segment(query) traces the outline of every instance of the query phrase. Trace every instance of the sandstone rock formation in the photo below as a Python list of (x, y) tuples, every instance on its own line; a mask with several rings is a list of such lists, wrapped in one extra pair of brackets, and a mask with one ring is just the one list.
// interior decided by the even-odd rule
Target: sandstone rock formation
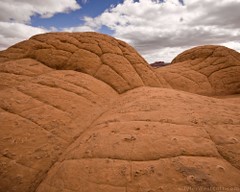
[(1, 61), (6, 61), (27, 58), (33, 59), (35, 62), (39, 62), (53, 69), (62, 70), (72, 70), (88, 74), (98, 79), (99, 79), (113, 87), (117, 92), (121, 93), (130, 89), (144, 85), (151, 86), (157, 86), (161, 85), (160, 81), (156, 74), (151, 69), (143, 58), (131, 47), (124, 42), (105, 35), (94, 33), (53, 33), (49, 34), (39, 35), (33, 37), (26, 41), (18, 43), (10, 48), (6, 51), (1, 53)]
[(121, 41), (105, 35), (94, 33), (51, 33), (32, 37), (26, 41), (19, 43), (0, 53), (0, 120), (1, 124), (0, 143), (0, 191), (41, 192), (70, 192), (74, 191), (89, 192), (150, 192), (194, 191), (211, 191), (230, 189), (240, 190), (240, 96), (240, 54), (227, 48), (219, 46), (206, 46), (194, 48), (181, 54), (174, 59), (172, 65), (154, 70), (146, 62), (132, 47)]
[(172, 62), (173, 65), (167, 67), (163, 69), (157, 69), (160, 76), (165, 78), (172, 88), (205, 95), (219, 95), (240, 94), (240, 54), (235, 51), (222, 46), (214, 46), (200, 46), (186, 51), (177, 56)]
[(165, 63), (164, 61), (157, 61), (155, 62), (150, 64), (151, 67), (156, 68), (163, 67), (167, 65), (169, 65), (169, 63)]

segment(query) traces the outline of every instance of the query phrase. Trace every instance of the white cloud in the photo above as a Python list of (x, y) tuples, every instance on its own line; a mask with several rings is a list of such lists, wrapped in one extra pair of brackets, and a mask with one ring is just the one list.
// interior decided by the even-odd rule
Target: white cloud
[(0, 21), (10, 22), (11, 21), (22, 23), (29, 23), (31, 19), (31, 16), (38, 14), (42, 17), (43, 17), (47, 18), (52, 16), (57, 13), (68, 12), (70, 11), (79, 9), (81, 7), (77, 4), (76, 0), (57, 0), (59, 1), (53, 0), (33, 0), (35, 1), (29, 0), (1, 0), (0, 9)]
[(83, 5), (84, 4), (88, 3), (89, 0), (82, 0)]
[(188, 48), (186, 47), (165, 47), (167, 48), (162, 48), (158, 51), (150, 51), (146, 53), (143, 53), (142, 56), (150, 63), (152, 63), (156, 61), (163, 61), (167, 63), (171, 62), (173, 58), (174, 58), (179, 54), (186, 50)]
[(73, 27), (65, 28), (61, 29), (61, 31), (70, 32), (84, 32), (95, 31), (95, 29), (89, 26), (84, 25), (84, 26)]
[(222, 43), (221, 45), (228, 47), (237, 51), (240, 52), (240, 42), (234, 41), (229, 41), (231, 42)]
[[(221, 0), (217, 1), (213, 0), (185, 0), (183, 5), (182, 1), (176, 0), (167, 0), (163, 3), (160, 3), (160, 0), (142, 0), (136, 1), (130, 0), (126, 0), (121, 4), (110, 8), (97, 17), (93, 18), (85, 18), (85, 25), (90, 26), (97, 30), (103, 25), (108, 27), (115, 32), (113, 35), (130, 43), (150, 62), (157, 60), (164, 60), (168, 62), (172, 60), (180, 51), (194, 46), (206, 44), (218, 44), (233, 45), (227, 42), (236, 42), (240, 36), (240, 0)], [(239, 49), (239, 44), (235, 44), (235, 48)], [(157, 59), (157, 54), (160, 57)]]
[(56, 28), (52, 27), (48, 30), (41, 27), (34, 27), (30, 25), (31, 20), (31, 16), (38, 14), (42, 17), (47, 18), (52, 16), (57, 13), (68, 12), (73, 10), (80, 9), (80, 7), (75, 0), (44, 0), (1, 0), (0, 7), (0, 49), (4, 49), (18, 42), (26, 39), (36, 34), (43, 33), (50, 31), (56, 31)]
[(33, 27), (25, 24), (17, 23), (0, 22), (0, 26), (1, 30), (0, 35), (0, 49), (5, 49), (5, 48), (18, 42), (26, 39), (36, 34), (48, 32), (46, 29), (42, 28)]

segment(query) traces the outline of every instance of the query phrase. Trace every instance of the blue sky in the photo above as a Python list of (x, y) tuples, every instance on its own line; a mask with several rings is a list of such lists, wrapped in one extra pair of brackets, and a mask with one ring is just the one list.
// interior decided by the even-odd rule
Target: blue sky
[(135, 47), (146, 60), (150, 63), (156, 61), (162, 60), (169, 63), (176, 55), (189, 48), (200, 45), (213, 44), (224, 45), (240, 52), (240, 0), (136, 0), (43, 0), (1, 0), (0, 7), (0, 49), (2, 50), (20, 41), (27, 39), (36, 34), (50, 32), (59, 32), (63, 31), (74, 32), (94, 31), (107, 34), (119, 39), (123, 40)]
[[(112, 6), (116, 6), (118, 4), (123, 2), (123, 0), (89, 0), (85, 2), (81, 0), (77, 0), (77, 2), (81, 7), (82, 8), (76, 10), (69, 13), (58, 13), (53, 16), (54, 17), (48, 18), (42, 18), (39, 14), (31, 16), (31, 25), (36, 27), (41, 26), (48, 28), (53, 27), (55, 27), (59, 29), (63, 28), (70, 27), (78, 26), (84, 24), (84, 22), (82, 19), (86, 16), (92, 17), (96, 17), (106, 10)], [(111, 31), (106, 31), (111, 34)]]

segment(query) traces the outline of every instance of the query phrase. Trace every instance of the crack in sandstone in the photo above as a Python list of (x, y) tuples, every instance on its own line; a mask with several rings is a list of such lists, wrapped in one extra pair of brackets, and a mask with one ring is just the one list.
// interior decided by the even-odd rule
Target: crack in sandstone
[(24, 119), (31, 123), (32, 123), (36, 126), (42, 130), (46, 133), (52, 135), (57, 138), (58, 138), (63, 141), (65, 142), (69, 142), (67, 140), (55, 134), (54, 134), (45, 128), (43, 127), (45, 126), (43, 126), (29, 118), (20, 114), (18, 114), (11, 110), (3, 108), (4, 107), (0, 107), (2, 109), (6, 112), (10, 113), (14, 115), (19, 116), (19, 117)]
[(223, 156), (221, 151), (219, 150), (217, 146), (219, 145), (217, 144), (216, 144), (213, 138), (210, 133), (207, 129), (208, 128), (204, 128), (204, 129), (209, 136), (212, 141), (215, 145), (215, 147), (219, 154), (222, 158), (223, 159), (229, 163), (229, 164), (235, 168), (240, 172), (240, 169), (237, 167), (230, 161)]
[(96, 121), (103, 115), (104, 115), (105, 112), (109, 110), (107, 110), (103, 111), (97, 118), (95, 118), (89, 126), (85, 128), (83, 132), (82, 132), (73, 139), (66, 148), (61, 157), (60, 155), (58, 158), (50, 167), (45, 173), (44, 175), (46, 175), (42, 177), (40, 182), (39, 183), (36, 187), (35, 189), (37, 190), (40, 185), (47, 177), (49, 171), (51, 171), (51, 167), (52, 169), (55, 165), (55, 164), (59, 162), (59, 161), (62, 157), (63, 155), (63, 158), (66, 152), (67, 150), (68, 152), (68, 148), (70, 148), (74, 143), (75, 142), (86, 132), (89, 131), (89, 130), (94, 123)]
[(37, 82), (37, 84), (53, 88), (54, 89), (60, 89), (69, 93), (71, 93), (77, 96), (78, 96), (88, 103), (94, 104), (95, 105), (99, 105), (94, 101), (93, 101), (88, 98), (87, 98), (80, 94), (65, 88), (61, 87), (57, 85), (52, 85), (45, 83), (41, 82)]
[(17, 90), (22, 93), (34, 99), (35, 99), (40, 102), (46, 105), (48, 105), (56, 109), (61, 111), (62, 112), (67, 114), (71, 116), (71, 115), (68, 111), (67, 113), (65, 109), (61, 109), (61, 107), (59, 107), (56, 105), (54, 105), (46, 101), (42, 100), (39, 98), (30, 94), (30, 93), (25, 92), (21, 89), (18, 87), (17, 86)]
[(4, 71), (0, 71), (0, 73), (5, 74), (9, 74), (18, 76), (22, 76), (31, 78), (35, 77), (33, 73), (33, 75), (29, 75), (17, 73), (10, 72)]
[(177, 155), (175, 156), (166, 156), (150, 159), (126, 159), (122, 158), (106, 157), (85, 157), (77, 159), (65, 159), (60, 162), (62, 163), (66, 161), (74, 161), (91, 160), (108, 160), (108, 159), (110, 160), (125, 161), (130, 163), (133, 162), (145, 162), (158, 161), (166, 159), (172, 159), (181, 157), (185, 158), (184, 157), (203, 158), (211, 158), (223, 160), (222, 156), (214, 156), (192, 155)]
[(19, 162), (15, 159), (10, 157), (7, 155), (2, 154), (1, 153), (2, 157), (6, 158), (11, 162), (23, 167), (29, 169), (39, 172), (41, 170), (39, 169), (33, 168)]

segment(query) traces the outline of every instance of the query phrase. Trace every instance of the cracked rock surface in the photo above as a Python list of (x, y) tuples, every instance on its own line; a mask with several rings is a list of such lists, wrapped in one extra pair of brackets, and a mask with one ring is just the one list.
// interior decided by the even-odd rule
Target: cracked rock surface
[(103, 34), (93, 33), (51, 33), (36, 36), (17, 44), (0, 53), (0, 192), (74, 192), (151, 192), (194, 191), (221, 191), (233, 189), (240, 192), (240, 53), (221, 46), (202, 46), (185, 51), (174, 59), (171, 65), (157, 69), (151, 68), (143, 58), (130, 46), (126, 43)]
[(201, 46), (193, 48), (184, 52), (179, 55), (172, 61), (172, 65), (162, 68), (157, 69), (158, 74), (166, 80), (172, 88), (194, 93), (211, 96), (216, 95), (225, 95), (240, 94), (240, 53), (225, 47), (221, 46), (206, 45), (208, 46)]

